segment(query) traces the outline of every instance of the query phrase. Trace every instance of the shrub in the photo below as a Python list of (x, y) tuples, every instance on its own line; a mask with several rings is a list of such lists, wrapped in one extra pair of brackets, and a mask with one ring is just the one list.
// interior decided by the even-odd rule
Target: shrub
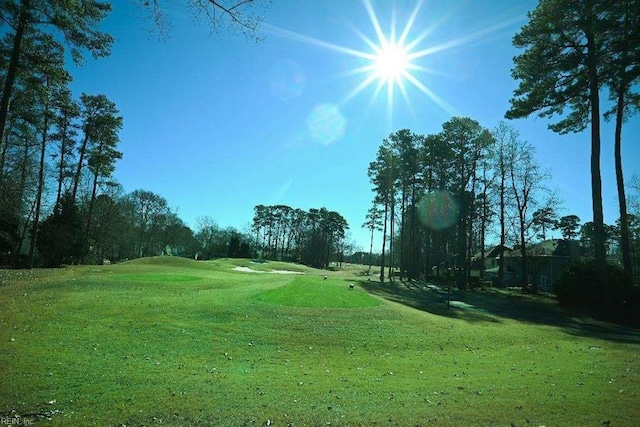
[[(597, 279), (597, 274), (594, 260), (580, 261), (570, 264), (562, 273), (556, 285), (556, 294), (560, 304), (566, 306), (593, 309), (600, 311), (604, 309), (603, 304), (604, 289), (602, 285)], [(640, 293), (638, 288), (631, 286), (625, 278), (623, 270), (618, 266), (609, 264), (607, 267), (608, 289), (611, 302), (608, 313), (602, 313), (609, 316), (613, 315), (617, 318), (626, 318), (637, 314), (640, 303)]]

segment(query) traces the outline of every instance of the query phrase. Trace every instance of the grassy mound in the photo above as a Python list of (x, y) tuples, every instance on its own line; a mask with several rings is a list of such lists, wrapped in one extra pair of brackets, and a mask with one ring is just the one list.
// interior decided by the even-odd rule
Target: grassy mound
[(163, 256), (156, 256), (154, 257), (148, 257), (131, 260), (122, 263), (122, 265), (141, 266), (160, 266), (167, 267), (190, 268), (196, 268), (200, 266), (200, 262), (190, 259), (181, 257)]
[(285, 270), (308, 274), (320, 274), (320, 271), (312, 268), (297, 264), (285, 262), (274, 261), (270, 261), (259, 263), (251, 260), (242, 258), (220, 258), (212, 260), (200, 261), (180, 257), (164, 256), (156, 256), (136, 259), (117, 264), (121, 266), (136, 269), (144, 268), (147, 269), (184, 269), (206, 271), (228, 271), (236, 267), (247, 267), (259, 271), (270, 272), (274, 270)]
[(264, 292), (256, 296), (258, 300), (275, 304), (287, 306), (306, 307), (344, 308), (363, 307), (371, 307), (379, 305), (379, 301), (358, 288), (350, 289), (347, 281), (334, 279), (326, 280), (316, 277), (298, 277), (287, 285)]
[(201, 280), (203, 279), (201, 277), (185, 275), (167, 274), (147, 273), (142, 274), (115, 274), (110, 276), (111, 281), (112, 280), (134, 282), (151, 282), (164, 283), (187, 282)]

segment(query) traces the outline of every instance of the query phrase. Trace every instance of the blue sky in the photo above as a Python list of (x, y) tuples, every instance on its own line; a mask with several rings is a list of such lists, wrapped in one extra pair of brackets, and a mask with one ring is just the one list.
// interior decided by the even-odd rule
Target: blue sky
[[(417, 81), (439, 98), (439, 102), (411, 83), (406, 81), (406, 97), (396, 90), (391, 104), (384, 89), (376, 94), (376, 82), (353, 94), (369, 74), (354, 72), (372, 62), (335, 46), (362, 52), (372, 52), (365, 39), (377, 42), (376, 31), (364, 2), (357, 0), (275, 0), (269, 8), (259, 11), (266, 17), (262, 29), (265, 39), (257, 43), (226, 30), (212, 35), (205, 22), (195, 22), (185, 2), (166, 2), (172, 27), (168, 41), (149, 33), (134, 0), (115, 0), (113, 11), (102, 27), (117, 39), (109, 59), (87, 60), (82, 68), (74, 69), (74, 92), (103, 93), (116, 103), (124, 118), (120, 147), (124, 154), (114, 175), (127, 192), (142, 188), (162, 195), (186, 222), (195, 229), (197, 216), (212, 216), (220, 225), (241, 227), (251, 221), (255, 204), (284, 204), (297, 208), (325, 207), (339, 212), (348, 220), (354, 238), (368, 251), (369, 234), (361, 226), (373, 196), (366, 172), (383, 138), (404, 127), (421, 134), (439, 133), (442, 124), (454, 115), (470, 117), (493, 129), (503, 117), (517, 83), (511, 79), (512, 57), (518, 53), (511, 45), (512, 36), (527, 22), (526, 12), (535, 8), (536, 1), (424, 1), (405, 39), (409, 42), (419, 39), (413, 51), (435, 48), (433, 53), (416, 58), (413, 63), (429, 71), (412, 71)], [(552, 184), (563, 201), (561, 215), (576, 214), (585, 222), (592, 219), (589, 164), (590, 142), (588, 133), (560, 136), (547, 129), (548, 121), (534, 117), (510, 122), (537, 150), (539, 162), (553, 174)], [(618, 218), (613, 155), (613, 124), (604, 124), (602, 135), (602, 169), (605, 222), (612, 223)], [(396, 35), (400, 35), (415, 9), (416, 1), (371, 1), (382, 32), (388, 37), (395, 19)], [(626, 177), (640, 173), (640, 116), (634, 116), (623, 130), (623, 158)]]

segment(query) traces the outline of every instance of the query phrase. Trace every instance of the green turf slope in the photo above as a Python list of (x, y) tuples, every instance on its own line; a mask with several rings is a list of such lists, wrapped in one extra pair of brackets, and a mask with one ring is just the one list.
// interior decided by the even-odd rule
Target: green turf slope
[[(546, 315), (544, 304), (534, 316), (515, 317), (508, 314), (531, 308), (518, 299), (510, 299), (511, 312), (470, 314), (457, 308), (447, 311), (439, 300), (414, 287), (357, 281), (350, 273), (321, 271), (284, 263), (262, 263), (264, 270), (297, 270), (304, 275), (234, 272), (233, 267), (254, 265), (248, 260), (195, 261), (168, 257), (158, 257), (105, 266), (75, 266), (57, 270), (0, 271), (0, 416), (50, 426), (257, 426), (261, 425), (288, 426), (541, 426), (634, 426), (640, 418), (640, 334), (636, 331), (578, 318)], [(503, 298), (499, 295), (477, 294), (483, 298)]]

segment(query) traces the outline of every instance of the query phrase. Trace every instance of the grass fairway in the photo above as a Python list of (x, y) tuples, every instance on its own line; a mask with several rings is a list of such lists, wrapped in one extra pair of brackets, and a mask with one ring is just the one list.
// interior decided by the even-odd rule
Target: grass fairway
[(257, 295), (258, 300), (287, 306), (300, 307), (346, 308), (363, 307), (370, 307), (379, 305), (380, 301), (370, 296), (362, 290), (354, 290), (351, 292), (345, 292), (348, 287), (347, 281), (335, 280), (326, 280), (321, 277), (307, 277), (305, 276), (296, 278), (288, 284), (265, 292)]
[[(547, 301), (498, 293), (469, 293), (451, 310), (446, 310), (438, 292), (400, 283), (384, 286), (350, 277), (348, 273), (329, 273), (281, 263), (252, 264), (247, 260), (221, 260), (202, 262), (172, 258), (151, 258), (108, 266), (88, 266), (28, 272), (0, 272), (0, 413), (4, 418), (19, 415), (37, 423), (54, 426), (190, 425), (195, 426), (287, 425), (530, 426), (634, 426), (640, 423), (640, 334), (632, 330), (569, 316)], [(265, 271), (261, 274), (233, 271), (235, 265)], [(296, 270), (304, 275), (273, 274), (270, 270)]]

